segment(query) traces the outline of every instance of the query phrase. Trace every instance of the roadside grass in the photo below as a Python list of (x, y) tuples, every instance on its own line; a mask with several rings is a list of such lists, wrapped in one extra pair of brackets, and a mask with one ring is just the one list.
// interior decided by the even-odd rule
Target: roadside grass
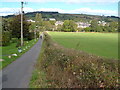
[(86, 33), (70, 32), (49, 32), (48, 32), (50, 36), (51, 34), (51, 38), (59, 44), (65, 47), (66, 48), (72, 48), (77, 50), (81, 50), (85, 52), (90, 53), (95, 55), (100, 56), (105, 58), (118, 59), (118, 33)]
[[(21, 47), (22, 51), (20, 54), (18, 51), (18, 47), (16, 47), (17, 43), (17, 42), (12, 43), (8, 46), (4, 46), (0, 47), (0, 50), (2, 50), (2, 56), (0, 58), (1, 59), (5, 60), (1, 62), (3, 63), (1, 65), (3, 66), (0, 66), (2, 68), (6, 67), (7, 65), (11, 63), (18, 58), (23, 54), (29, 50), (38, 40), (35, 41), (34, 39), (29, 41), (24, 41), (24, 45)], [(12, 56), (12, 54), (17, 54), (17, 56)], [(10, 56), (10, 57), (9, 58), (9, 56)]]
[(29, 86), (31, 88), (47, 88), (48, 86), (46, 76), (46, 74), (41, 67), (42, 67), (41, 63), (43, 59), (44, 60), (43, 58), (44, 54), (44, 51), (45, 47), (44, 49), (45, 44), (43, 41), (42, 45), (39, 57), (37, 61), (37, 64), (35, 66), (35, 70), (33, 72), (32, 77), (30, 81)]
[(35, 67), (36, 68), (33, 74), (30, 85), (31, 88), (110, 88), (114, 89), (119, 87), (120, 82), (118, 80), (119, 75), (118, 70), (118, 60), (108, 59), (104, 58), (94, 55), (86, 53), (82, 51), (80, 51), (73, 49), (65, 48), (62, 46), (51, 40), (51, 38), (48, 34), (44, 32), (44, 47), (42, 47), (42, 51), (39, 58), (37, 63)]

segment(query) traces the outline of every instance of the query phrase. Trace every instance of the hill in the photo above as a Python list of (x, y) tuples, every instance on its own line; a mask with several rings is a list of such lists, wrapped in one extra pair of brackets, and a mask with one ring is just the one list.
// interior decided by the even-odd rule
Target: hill
[[(26, 15), (28, 19), (33, 19), (33, 21), (36, 14), (37, 13), (41, 13), (43, 18), (46, 20), (50, 18), (54, 18), (58, 21), (61, 20), (59, 21), (69, 20), (80, 21), (84, 22), (89, 21), (94, 19), (102, 21), (103, 20), (107, 22), (116, 21), (118, 21), (118, 17), (114, 16), (104, 16), (94, 15), (80, 14), (67, 14), (56, 12), (49, 12), (45, 11), (47, 12), (41, 11), (37, 11), (35, 12), (31, 12), (25, 13), (25, 17)], [(7, 18), (15, 16), (13, 15), (9, 15), (7, 16), (3, 16), (3, 18)]]

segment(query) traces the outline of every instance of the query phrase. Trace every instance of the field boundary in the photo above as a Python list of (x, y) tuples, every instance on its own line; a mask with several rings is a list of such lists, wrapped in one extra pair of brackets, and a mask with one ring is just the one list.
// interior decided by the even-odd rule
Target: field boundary
[[(39, 55), (41, 56), (38, 60), (38, 62), (35, 68), (36, 68), (36, 70), (32, 77), (33, 82), (31, 83), (33, 88), (118, 88), (118, 75), (119, 77), (118, 70), (118, 64), (117, 60), (105, 59), (92, 55), (83, 52), (79, 52), (77, 51), (72, 49), (68, 49), (63, 47), (59, 45), (55, 42), (51, 40), (50, 36), (45, 31), (44, 36), (44, 49), (42, 54)], [(45, 83), (41, 83), (41, 75), (44, 75), (42, 74), (41, 73), (41, 69), (45, 76), (42, 80)], [(43, 87), (41, 85), (43, 84)], [(36, 74), (37, 72), (37, 76)]]

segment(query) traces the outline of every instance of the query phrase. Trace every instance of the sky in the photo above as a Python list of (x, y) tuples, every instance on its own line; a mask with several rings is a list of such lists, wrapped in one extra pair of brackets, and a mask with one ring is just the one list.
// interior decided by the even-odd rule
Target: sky
[(0, 0), (0, 16), (4, 16), (9, 15), (16, 14), (20, 13), (20, 9), (21, 5), (20, 1), (22, 1), (27, 2), (24, 5), (24, 10), (25, 12), (42, 11), (59, 11), (57, 12), (62, 13), (79, 14), (86, 14), (97, 15), (114, 16), (118, 16), (118, 4), (119, 0)]

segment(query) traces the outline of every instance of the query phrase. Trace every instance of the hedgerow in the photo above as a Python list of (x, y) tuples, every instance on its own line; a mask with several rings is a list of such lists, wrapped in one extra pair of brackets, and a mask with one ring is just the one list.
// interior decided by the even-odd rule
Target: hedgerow
[[(50, 36), (46, 33), (44, 33), (44, 44), (45, 42), (44, 49), (44, 54), (42, 54), (42, 59), (40, 63), (39, 61), (40, 67), (46, 74), (47, 83), (49, 88), (114, 88), (112, 89), (120, 87), (119, 86), (118, 77), (119, 77), (118, 68), (118, 61), (116, 60), (102, 58), (98, 56), (92, 55), (81, 51), (77, 51), (73, 49), (68, 49), (61, 46), (51, 40)], [(39, 83), (35, 83), (38, 84), (39, 87)], [(39, 70), (40, 70), (40, 69), (36, 69)]]

